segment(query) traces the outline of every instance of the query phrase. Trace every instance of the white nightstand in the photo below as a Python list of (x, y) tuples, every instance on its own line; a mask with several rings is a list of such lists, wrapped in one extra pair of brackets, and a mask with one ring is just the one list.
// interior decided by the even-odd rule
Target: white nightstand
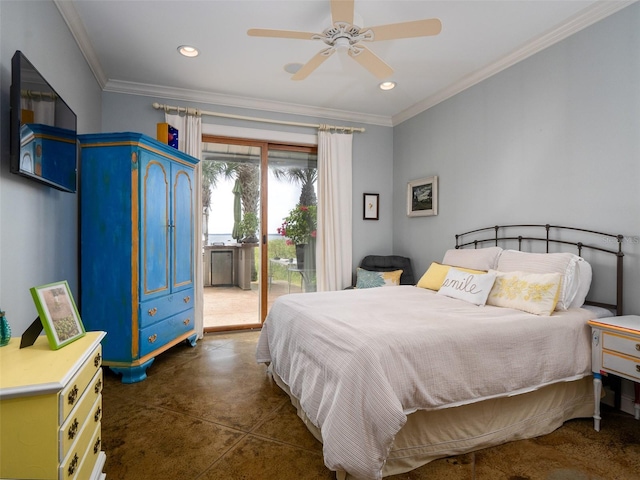
[(588, 321), (592, 329), (592, 370), (594, 374), (594, 394), (595, 398), (594, 427), (596, 431), (600, 431), (600, 401), (602, 386), (601, 375), (612, 374), (635, 382), (635, 419), (640, 420), (640, 316), (628, 315)]

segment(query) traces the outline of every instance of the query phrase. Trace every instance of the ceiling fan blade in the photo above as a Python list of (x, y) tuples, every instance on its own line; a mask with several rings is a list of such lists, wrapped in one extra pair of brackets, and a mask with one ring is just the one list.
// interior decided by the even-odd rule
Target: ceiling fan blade
[(359, 53), (353, 53), (353, 50), (349, 50), (349, 55), (355, 60), (377, 77), (381, 79), (389, 76), (393, 74), (393, 69), (371, 51), (360, 44), (357, 47)]
[(407, 38), (437, 35), (442, 31), (442, 25), (439, 19), (434, 18), (400, 23), (383, 25), (374, 27), (363, 28), (362, 31), (371, 30), (374, 35), (373, 41), (389, 40), (394, 39)]
[(294, 74), (291, 78), (293, 80), (302, 80), (306, 78), (317, 68), (335, 52), (335, 48), (331, 47), (319, 52), (313, 57)]
[(339, 22), (343, 22), (349, 24), (349, 25), (353, 24), (354, 12), (354, 0), (331, 0), (331, 15), (333, 23)]
[(249, 29), (246, 33), (250, 36), (266, 37), (281, 38), (302, 39), (311, 40), (315, 38), (318, 34), (307, 32), (294, 31), (284, 30), (262, 29), (255, 28), (253, 29)]

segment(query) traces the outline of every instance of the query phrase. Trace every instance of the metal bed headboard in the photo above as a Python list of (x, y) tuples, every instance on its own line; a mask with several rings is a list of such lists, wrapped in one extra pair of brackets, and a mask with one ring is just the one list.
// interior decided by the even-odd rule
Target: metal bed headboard
[[(460, 234), (456, 234), (456, 249), (472, 246), (477, 248), (489, 243), (499, 247), (509, 241), (518, 241), (518, 250), (521, 250), (523, 241), (546, 242), (546, 253), (549, 253), (549, 245), (558, 244), (574, 246), (577, 250), (577, 255), (582, 256), (583, 249), (587, 249), (614, 255), (616, 259), (616, 304), (588, 301), (584, 303), (591, 305), (615, 310), (617, 315), (622, 315), (623, 307), (623, 258), (622, 245), (624, 236), (619, 234), (611, 234), (585, 229), (547, 224), (543, 225), (535, 224), (524, 224), (520, 225), (508, 225), (487, 227), (473, 230)], [(568, 231), (584, 233), (601, 237), (617, 242), (618, 250), (612, 250), (595, 245), (564, 240), (551, 234), (559, 235), (564, 231)], [(544, 228), (546, 232), (544, 237), (540, 236), (507, 235), (506, 230), (514, 228), (529, 229)], [(467, 241), (465, 237), (483, 237)], [(484, 236), (488, 232), (493, 232), (493, 236)]]

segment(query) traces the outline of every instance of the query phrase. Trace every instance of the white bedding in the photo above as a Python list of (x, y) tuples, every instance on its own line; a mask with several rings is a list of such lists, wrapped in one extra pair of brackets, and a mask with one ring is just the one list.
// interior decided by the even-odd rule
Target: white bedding
[(332, 470), (343, 470), (358, 478), (378, 479), (394, 437), (406, 422), (406, 415), (417, 410), (435, 410), (534, 390), (548, 384), (576, 379), (590, 374), (590, 335), (586, 321), (592, 315), (584, 309), (571, 309), (545, 317), (493, 306), (478, 307), (463, 301), (437, 295), (432, 291), (411, 286), (399, 286), (370, 289), (290, 295), (279, 298), (272, 307), (260, 335), (256, 356), (258, 362), (271, 362), (273, 369), (299, 400), (308, 418), (322, 433), (325, 464)]

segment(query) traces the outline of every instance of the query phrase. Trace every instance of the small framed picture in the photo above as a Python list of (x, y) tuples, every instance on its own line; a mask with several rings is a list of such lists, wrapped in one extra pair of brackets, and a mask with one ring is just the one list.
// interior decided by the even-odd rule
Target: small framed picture
[(430, 216), (437, 215), (438, 203), (438, 176), (432, 176), (409, 182), (407, 188), (407, 215), (411, 217), (422, 216)]
[(70, 290), (67, 281), (59, 282), (31, 288), (30, 291), (34, 301), (43, 327), (47, 336), (51, 349), (57, 350), (85, 335), (85, 330), (81, 320)]
[(379, 194), (367, 193), (363, 193), (363, 220), (379, 220)]

